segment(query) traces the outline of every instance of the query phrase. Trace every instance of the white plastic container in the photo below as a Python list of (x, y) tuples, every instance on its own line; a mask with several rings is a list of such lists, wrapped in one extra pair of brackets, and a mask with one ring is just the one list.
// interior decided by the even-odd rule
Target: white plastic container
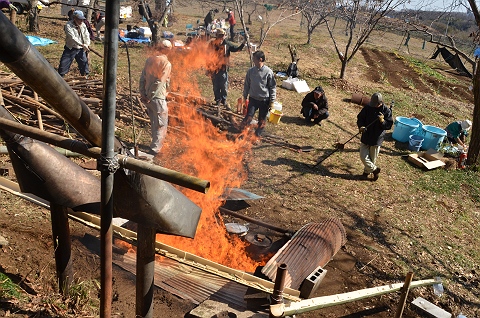
[(282, 103), (281, 103), (277, 101), (275, 101), (273, 105), (273, 110), (277, 110), (281, 112), (282, 110)]

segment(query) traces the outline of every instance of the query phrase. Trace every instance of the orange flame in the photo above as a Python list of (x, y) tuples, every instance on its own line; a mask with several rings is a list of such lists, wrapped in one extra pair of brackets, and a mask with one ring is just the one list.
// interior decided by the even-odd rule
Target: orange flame
[[(175, 102), (169, 102), (169, 127), (168, 134), (160, 155), (160, 159), (164, 166), (210, 181), (211, 187), (206, 195), (187, 189), (179, 189), (201, 208), (202, 212), (194, 239), (164, 235), (157, 235), (157, 239), (164, 243), (227, 266), (237, 269), (253, 272), (257, 266), (262, 265), (248, 256), (245, 252), (246, 243), (239, 238), (230, 236), (225, 229), (222, 218), (218, 212), (219, 208), (223, 203), (220, 199), (226, 188), (240, 187), (247, 177), (242, 164), (245, 155), (251, 148), (251, 139), (244, 135), (244, 138), (233, 141), (227, 139), (227, 135), (220, 131), (198, 113), (194, 103), (188, 99), (180, 100), (176, 98)], [(196, 42), (191, 48), (180, 50), (174, 49), (166, 53), (172, 65), (171, 88), (178, 96), (201, 96), (197, 81), (195, 76), (203, 76), (207, 69), (219, 62), (217, 54), (209, 54), (207, 42)], [(178, 126), (184, 132), (178, 134)]]

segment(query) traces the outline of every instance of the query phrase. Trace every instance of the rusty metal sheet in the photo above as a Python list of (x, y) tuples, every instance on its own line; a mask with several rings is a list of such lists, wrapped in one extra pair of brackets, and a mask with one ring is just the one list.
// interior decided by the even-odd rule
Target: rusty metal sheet
[[(189, 300), (196, 304), (199, 304), (208, 299), (212, 299), (232, 305), (239, 309), (246, 310), (246, 303), (244, 300), (244, 296), (248, 287), (229, 280), (177, 262), (164, 257), (156, 258), (155, 269), (154, 284), (158, 287), (163, 289), (183, 299)], [(128, 253), (114, 258), (113, 262), (120, 267), (133, 273), (136, 271), (136, 254)]]
[(339, 219), (333, 218), (324, 220), (320, 223), (310, 223), (301, 228), (267, 263), (262, 269), (262, 273), (269, 277), (273, 281), (275, 280), (277, 269), (281, 264), (287, 264), (287, 275), (285, 283), (285, 287), (289, 287), (295, 289), (299, 289), (304, 279), (310, 274), (319, 266), (325, 266), (330, 260), (346, 242), (346, 232)]

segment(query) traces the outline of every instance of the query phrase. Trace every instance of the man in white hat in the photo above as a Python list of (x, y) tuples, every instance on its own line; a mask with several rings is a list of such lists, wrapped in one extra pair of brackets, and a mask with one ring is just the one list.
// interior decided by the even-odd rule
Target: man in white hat
[(88, 76), (89, 72), (87, 52), (89, 51), (90, 39), (90, 35), (84, 22), (85, 18), (84, 13), (79, 10), (73, 11), (72, 20), (68, 21), (64, 28), (66, 35), (64, 50), (61, 57), (58, 69), (58, 72), (63, 78), (69, 71), (74, 59), (76, 60), (81, 74), (83, 76)]
[(166, 99), (168, 93), (167, 89), (169, 85), (172, 66), (165, 54), (173, 47), (169, 40), (163, 40), (159, 46), (160, 50), (156, 56), (152, 56), (147, 59), (140, 78), (139, 88), (142, 102), (146, 105), (151, 124), (151, 133), (152, 139), (149, 152), (154, 155), (158, 154), (160, 151), (167, 133), (168, 119), (168, 107)]
[(470, 120), (465, 120), (461, 121), (456, 121), (449, 124), (445, 129), (447, 133), (447, 138), (451, 143), (460, 145), (461, 146), (465, 149), (467, 148), (466, 141), (466, 139), (468, 135), (468, 131), (470, 130), (472, 123)]
[(225, 39), (226, 31), (219, 27), (216, 31), (216, 38), (209, 42), (209, 49), (211, 53), (211, 58), (207, 66), (207, 74), (211, 77), (212, 81), (215, 101), (217, 105), (224, 105), (227, 110), (231, 110), (227, 100), (229, 63), (230, 53), (240, 51), (244, 48), (245, 42), (239, 45), (237, 45), (229, 40)]

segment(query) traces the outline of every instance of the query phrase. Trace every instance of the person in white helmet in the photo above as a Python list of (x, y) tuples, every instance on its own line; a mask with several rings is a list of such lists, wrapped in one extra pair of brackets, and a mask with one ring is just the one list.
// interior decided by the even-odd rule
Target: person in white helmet
[(468, 135), (468, 131), (470, 130), (472, 123), (470, 120), (465, 120), (461, 121), (456, 121), (449, 124), (445, 129), (447, 133), (447, 140), (454, 144), (458, 144), (464, 148), (465, 150), (467, 146), (466, 143), (466, 139)]
[(90, 36), (85, 23), (85, 17), (83, 11), (77, 10), (72, 13), (72, 20), (68, 21), (65, 27), (66, 39), (64, 49), (60, 61), (58, 69), (58, 73), (63, 77), (69, 72), (73, 60), (76, 60), (79, 68), (80, 74), (83, 76), (88, 76), (89, 72), (88, 59), (87, 53), (88, 54), (90, 43)]
[(172, 66), (165, 53), (173, 47), (169, 40), (165, 40), (160, 44), (158, 54), (150, 57), (146, 60), (145, 65), (140, 78), (139, 88), (142, 102), (146, 105), (147, 111), (151, 124), (151, 132), (152, 140), (150, 144), (150, 154), (157, 155), (160, 151), (167, 133), (168, 121), (168, 107), (166, 99), (168, 93), (167, 89), (169, 85)]

